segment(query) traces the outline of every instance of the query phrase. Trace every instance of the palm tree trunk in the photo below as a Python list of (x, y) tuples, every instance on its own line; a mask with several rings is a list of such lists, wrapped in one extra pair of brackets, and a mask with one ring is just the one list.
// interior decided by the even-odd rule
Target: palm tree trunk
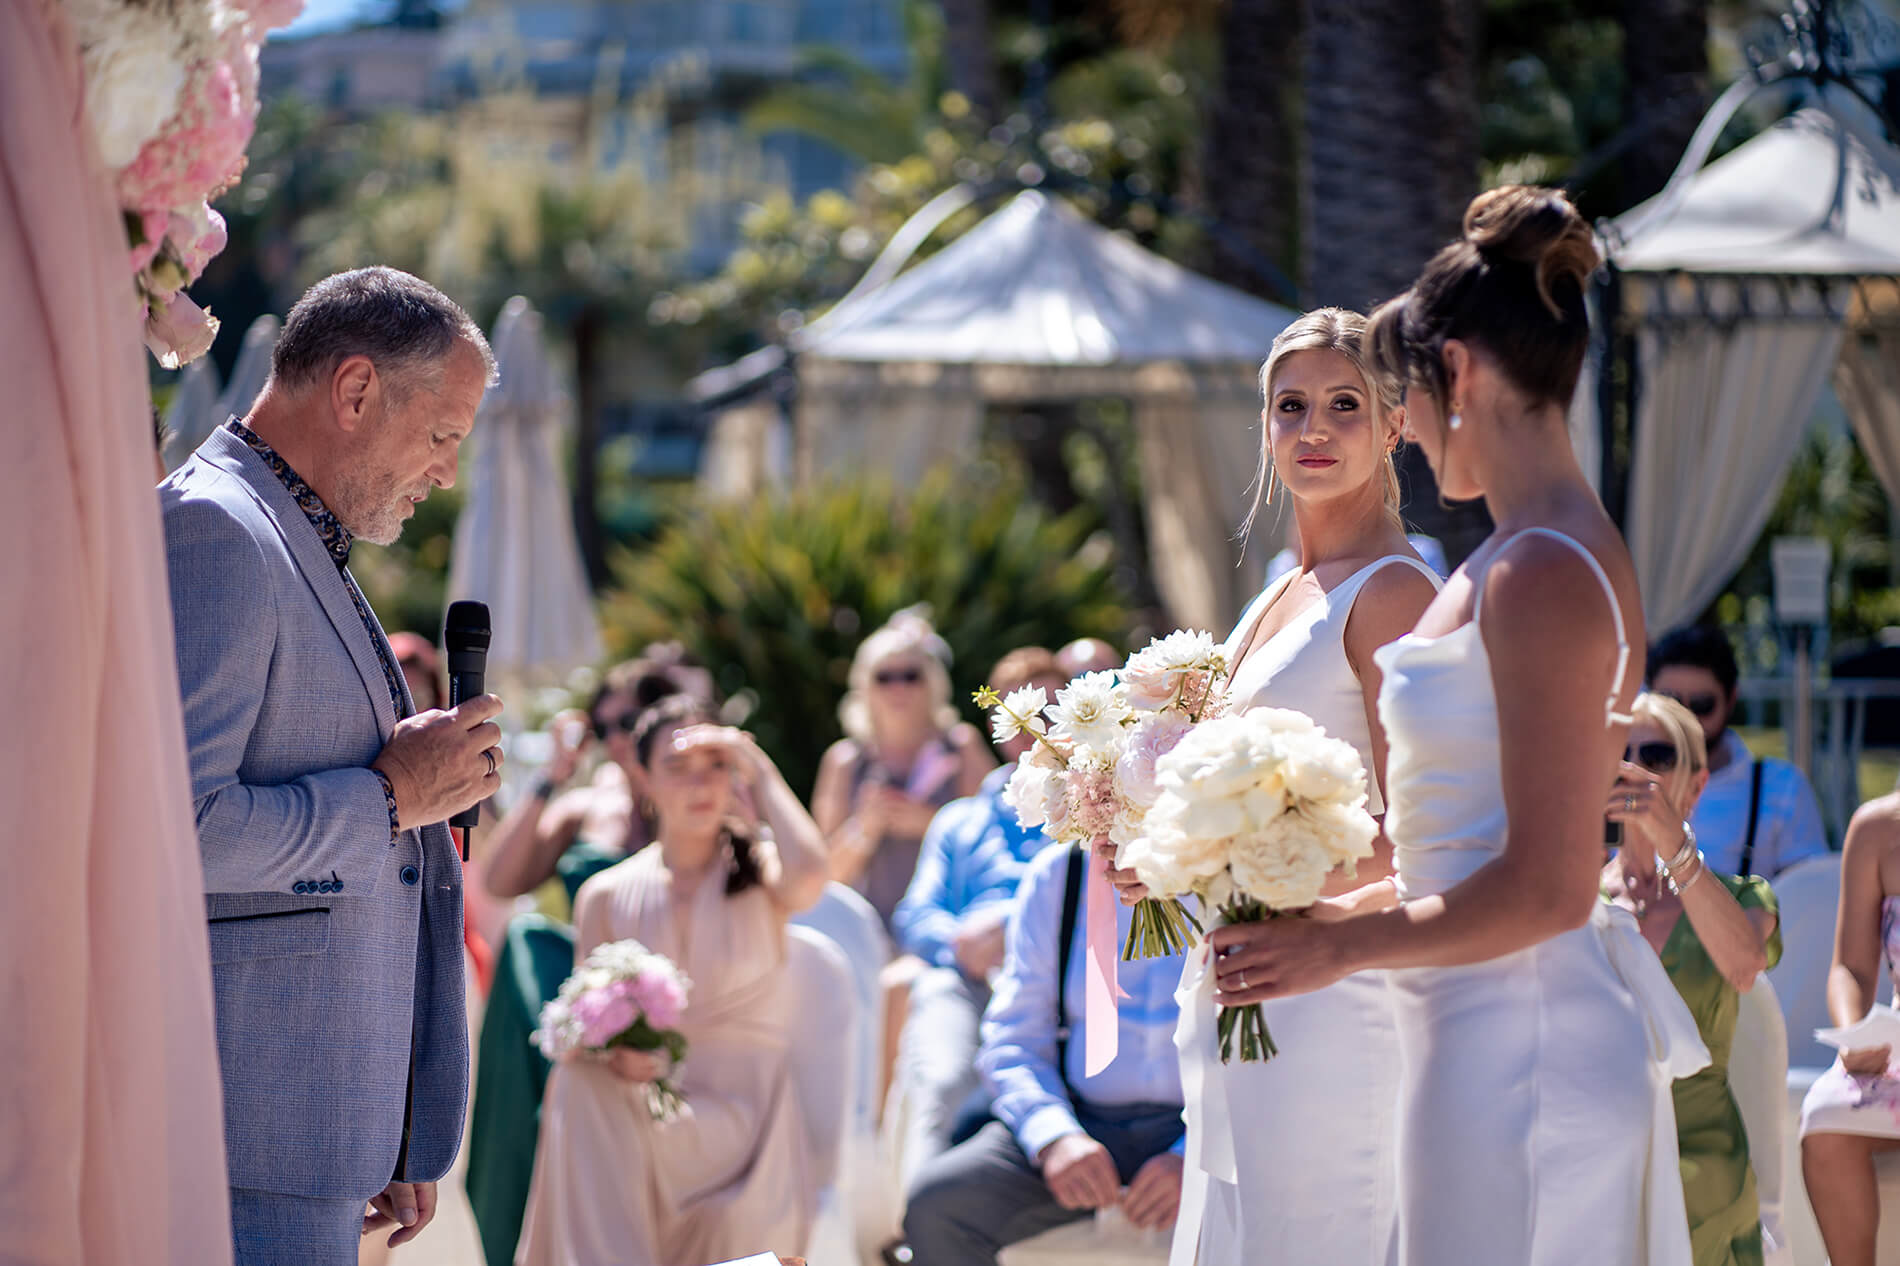
[[(1479, 166), (1477, 87), (1479, 0), (1356, 0), (1350, 4), (1312, 0), (1305, 72), (1305, 186), (1310, 191), (1302, 226), (1305, 289), (1316, 301), (1365, 311), (1408, 286), (1436, 250), (1459, 233), (1465, 206), (1477, 189)], [(1453, 562), (1459, 561), (1490, 529), (1481, 506), (1444, 506), (1423, 455), (1408, 450), (1401, 463), (1408, 521), (1441, 540)]]
[(1265, 261), (1291, 276), (1298, 260), (1301, 195), (1299, 168), (1301, 63), (1307, 25), (1305, 0), (1227, 0), (1220, 30), (1220, 90), (1211, 111), (1202, 175), (1208, 209), (1217, 225), (1211, 240), (1210, 274), (1278, 302), (1293, 302), (1297, 296), (1276, 293), (1260, 262)]
[(1709, 0), (1624, 0), (1625, 126), (1644, 128), (1622, 159), (1622, 205), (1632, 206), (1660, 192), (1678, 163), (1708, 103), (1708, 54)]

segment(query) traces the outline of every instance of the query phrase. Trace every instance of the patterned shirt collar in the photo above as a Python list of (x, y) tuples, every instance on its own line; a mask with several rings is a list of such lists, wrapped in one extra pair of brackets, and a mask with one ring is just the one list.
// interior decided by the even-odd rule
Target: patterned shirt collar
[(348, 566), (353, 540), (352, 535), (326, 506), (318, 495), (274, 449), (233, 415), (226, 423), (226, 428), (260, 456), (295, 500), (317, 533), (340, 570)]

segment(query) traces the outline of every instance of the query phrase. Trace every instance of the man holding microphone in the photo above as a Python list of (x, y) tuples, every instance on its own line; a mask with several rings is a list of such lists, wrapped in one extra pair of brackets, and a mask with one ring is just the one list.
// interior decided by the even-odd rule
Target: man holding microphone
[(498, 787), (500, 701), (484, 695), (449, 711), (416, 712), (386, 637), (346, 565), (354, 539), (389, 544), (432, 489), (453, 484), (457, 452), (494, 377), (493, 355), (469, 316), (432, 286), (399, 271), (372, 267), (319, 281), (290, 312), (273, 356), (271, 377), (248, 415), (219, 429), (159, 488), (209, 923), (237, 1263), (347, 1266), (362, 1234), (393, 1226), (392, 1245), (415, 1237), (435, 1213), (435, 1180), (448, 1170), (460, 1141), (468, 1084), (462, 949), (462, 873), (445, 821)]

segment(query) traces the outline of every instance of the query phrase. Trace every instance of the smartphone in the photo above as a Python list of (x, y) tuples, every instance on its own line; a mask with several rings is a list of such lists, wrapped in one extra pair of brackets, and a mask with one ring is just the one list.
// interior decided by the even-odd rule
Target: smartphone
[(1623, 824), (1619, 822), (1605, 819), (1604, 841), (1607, 847), (1619, 849), (1623, 841)]

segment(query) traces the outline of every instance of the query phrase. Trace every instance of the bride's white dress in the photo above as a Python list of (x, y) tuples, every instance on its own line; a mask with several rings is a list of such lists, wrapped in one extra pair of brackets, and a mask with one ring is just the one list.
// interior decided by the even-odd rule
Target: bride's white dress
[[(1688, 1266), (1692, 1258), (1678, 1170), (1670, 1081), (1705, 1065), (1708, 1057), (1689, 1014), (1629, 913), (1600, 902), (1589, 924), (1519, 952), (1465, 967), (1392, 970), (1404, 1083), (1399, 1125), (1400, 1266), (1544, 1266), (1609, 1262), (1623, 1266)], [(1441, 637), (1407, 636), (1381, 650), (1380, 716), (1389, 742), (1386, 833), (1393, 840), (1401, 893), (1407, 900), (1449, 890), (1503, 852), (1509, 830), (1501, 786), (1499, 720), (1491, 670), (1475, 609), (1471, 622)], [(1590, 552), (1569, 537), (1544, 529), (1530, 530), (1572, 546), (1589, 562), (1611, 603), (1623, 656), (1604, 719), (1614, 721), (1628, 654), (1622, 614), (1607, 576)]]
[[(1393, 1007), (1384, 972), (1357, 973), (1323, 990), (1265, 1004), (1265, 1017), (1280, 1053), (1266, 1063), (1219, 1062), (1212, 987), (1203, 946), (1190, 954), (1179, 994), (1184, 1016), (1178, 1033), (1188, 1120), (1186, 1190), (1176, 1229), (1174, 1261), (1207, 1266), (1267, 1263), (1385, 1266), (1392, 1244), (1396, 1199), (1395, 1128), (1400, 1063)], [(1432, 571), (1407, 556), (1379, 558), (1338, 585), (1245, 657), (1229, 688), (1237, 708), (1276, 707), (1304, 711), (1331, 735), (1352, 743), (1371, 768), (1370, 733), (1363, 690), (1345, 654), (1344, 630), (1363, 585), (1386, 565), (1409, 565), (1438, 583)], [(1249, 606), (1224, 648), (1230, 660), (1242, 651), (1260, 617), (1284, 586), (1284, 580), (1268, 588)], [(1375, 779), (1369, 785), (1372, 813), (1384, 811)]]

